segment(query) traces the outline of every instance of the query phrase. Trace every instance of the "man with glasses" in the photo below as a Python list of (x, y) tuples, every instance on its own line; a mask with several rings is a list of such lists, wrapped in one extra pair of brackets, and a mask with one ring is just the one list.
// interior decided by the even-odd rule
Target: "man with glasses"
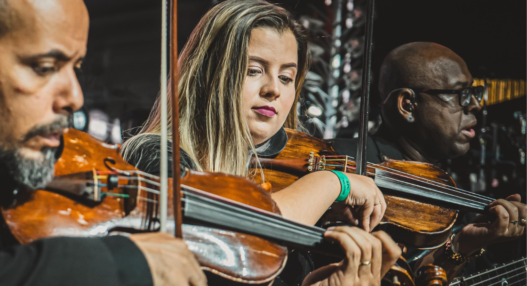
[[(381, 99), (381, 111), (383, 122), (377, 133), (368, 139), (367, 160), (371, 163), (379, 163), (383, 161), (383, 156), (398, 160), (407, 160), (434, 163), (440, 160), (457, 157), (466, 153), (469, 149), (469, 141), (475, 137), (474, 129), (477, 123), (475, 115), (481, 108), (480, 104), (485, 88), (481, 86), (473, 86), (473, 79), (464, 60), (448, 48), (434, 43), (417, 42), (403, 45), (390, 52), (381, 66), (379, 84)], [(489, 245), (518, 238), (525, 234), (527, 207), (520, 202), (521, 198), (518, 193), (505, 199), (500, 199), (492, 203), (490, 211), (495, 217), (480, 217), (477, 223), (471, 223), (463, 227), (454, 237), (447, 251), (443, 246), (424, 259), (422, 263), (432, 263), (445, 268), (450, 279), (469, 261), (482, 254), (481, 249)], [(337, 139), (333, 142), (335, 150), (341, 154), (354, 156), (357, 148), (357, 139)]]

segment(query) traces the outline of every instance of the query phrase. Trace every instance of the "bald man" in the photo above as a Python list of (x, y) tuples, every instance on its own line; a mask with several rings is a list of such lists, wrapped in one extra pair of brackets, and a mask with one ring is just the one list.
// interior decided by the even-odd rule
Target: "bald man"
[[(83, 105), (83, 96), (74, 70), (80, 68), (86, 49), (89, 19), (83, 0), (0, 0), (0, 205), (9, 208), (16, 196), (33, 189), (43, 188), (52, 179), (61, 135), (68, 124), (67, 117)], [(0, 285), (99, 285), (206, 285), (206, 278), (194, 256), (188, 249), (184, 241), (176, 239), (168, 234), (151, 234), (94, 238), (53, 238), (40, 240), (26, 245), (18, 245), (0, 215)]]
[[(407, 160), (434, 163), (439, 160), (456, 157), (465, 154), (469, 149), (469, 141), (475, 137), (474, 127), (478, 124), (475, 115), (481, 109), (480, 102), (484, 91), (484, 87), (472, 87), (473, 79), (463, 59), (448, 48), (434, 43), (418, 42), (403, 45), (390, 52), (383, 62), (380, 72), (379, 87), (382, 102), (381, 109), (383, 123), (377, 133), (368, 139), (367, 156), (368, 162), (379, 163), (383, 161), (383, 156), (398, 160)], [(467, 258), (477, 255), (483, 247), (500, 242), (512, 240), (524, 235), (527, 212), (527, 206), (520, 202), (521, 198), (518, 193), (505, 199), (500, 199), (490, 204), (490, 212), (498, 218), (478, 217), (478, 223), (470, 223), (455, 235), (453, 242), (455, 251)], [(464, 264), (456, 265), (442, 255), (436, 254), (432, 257), (425, 258), (425, 262), (443, 266), (451, 280)], [(335, 139), (334, 149), (341, 154), (354, 156), (356, 152), (357, 140)]]

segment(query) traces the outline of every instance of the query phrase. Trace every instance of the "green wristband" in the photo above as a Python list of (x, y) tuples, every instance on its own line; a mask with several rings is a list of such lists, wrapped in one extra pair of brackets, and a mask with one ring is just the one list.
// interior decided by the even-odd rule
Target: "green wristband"
[(335, 201), (337, 202), (341, 202), (345, 201), (348, 196), (350, 192), (350, 182), (347, 176), (343, 173), (339, 171), (331, 170), (332, 173), (336, 174), (340, 182), (341, 186), (341, 190), (340, 194)]

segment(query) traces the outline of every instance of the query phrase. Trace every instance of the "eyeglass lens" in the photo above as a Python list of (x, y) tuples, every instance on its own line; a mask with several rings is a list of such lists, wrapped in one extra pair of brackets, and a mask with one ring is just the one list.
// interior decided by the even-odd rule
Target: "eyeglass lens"
[(482, 98), (484, 90), (484, 87), (480, 86), (477, 87), (462, 89), (461, 94), (461, 100), (460, 105), (464, 107), (469, 105), (471, 101), (472, 95), (473, 93), (478, 102), (480, 102)]

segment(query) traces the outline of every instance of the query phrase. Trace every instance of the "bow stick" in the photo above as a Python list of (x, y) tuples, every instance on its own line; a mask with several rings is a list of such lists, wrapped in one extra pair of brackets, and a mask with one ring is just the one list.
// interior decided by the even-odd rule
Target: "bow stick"
[(172, 146), (173, 156), (172, 160), (173, 180), (173, 199), (175, 222), (175, 235), (179, 238), (183, 238), (182, 227), (182, 212), (180, 184), (181, 177), (180, 162), (179, 133), (179, 109), (178, 86), (178, 73), (177, 69), (178, 65), (177, 26), (177, 0), (172, 0), (171, 27), (171, 41), (170, 54), (171, 62), (170, 66), (171, 68), (172, 114), (171, 118), (172, 122)]
[(168, 162), (167, 147), (168, 137), (167, 133), (168, 127), (167, 109), (168, 101), (167, 88), (168, 86), (167, 79), (168, 62), (167, 55), (168, 23), (170, 23), (170, 72), (168, 74), (171, 78), (171, 96), (170, 101), (172, 105), (171, 123), (172, 131), (172, 164), (174, 217), (175, 219), (175, 236), (182, 239), (182, 215), (180, 185), (181, 172), (180, 167), (179, 130), (179, 114), (178, 91), (177, 54), (177, 0), (173, 0), (170, 8), (170, 13), (168, 13), (168, 0), (163, 0), (162, 5), (162, 27), (161, 60), (161, 78), (160, 76), (161, 88), (160, 96), (161, 104), (161, 140), (160, 173), (161, 177), (160, 202), (160, 232), (167, 232), (168, 194)]
[(374, 4), (375, 0), (368, 0), (365, 40), (365, 49), (363, 67), (362, 90), (361, 103), (360, 108), (358, 146), (357, 144), (356, 161), (356, 174), (362, 175), (366, 175), (367, 167), (367, 161), (366, 157), (367, 151), (368, 127), (369, 103), (371, 76), (371, 68), (372, 46), (373, 36)]

